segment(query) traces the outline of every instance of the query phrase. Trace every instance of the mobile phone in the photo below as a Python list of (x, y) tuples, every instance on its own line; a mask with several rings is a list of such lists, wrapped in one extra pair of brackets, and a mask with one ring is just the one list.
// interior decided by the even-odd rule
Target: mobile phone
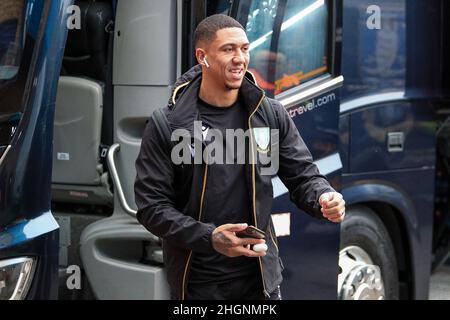
[(251, 238), (264, 239), (265, 237), (265, 232), (253, 226), (248, 226), (245, 230), (237, 232), (236, 231), (236, 236), (240, 237), (241, 238)]

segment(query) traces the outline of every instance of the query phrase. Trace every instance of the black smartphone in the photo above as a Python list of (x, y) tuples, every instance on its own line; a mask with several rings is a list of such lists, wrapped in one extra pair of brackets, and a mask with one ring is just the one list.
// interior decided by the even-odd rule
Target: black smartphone
[(253, 226), (248, 226), (245, 230), (237, 232), (236, 231), (236, 236), (240, 237), (241, 238), (251, 238), (264, 239), (265, 237), (265, 232)]

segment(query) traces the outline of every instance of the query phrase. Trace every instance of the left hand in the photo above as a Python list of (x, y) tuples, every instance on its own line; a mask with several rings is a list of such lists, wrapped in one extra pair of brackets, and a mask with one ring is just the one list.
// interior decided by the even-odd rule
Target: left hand
[(345, 217), (345, 202), (342, 195), (337, 192), (328, 192), (321, 195), (319, 199), (319, 202), (321, 206), (321, 211), (324, 217), (330, 221), (335, 223), (339, 223), (343, 221)]

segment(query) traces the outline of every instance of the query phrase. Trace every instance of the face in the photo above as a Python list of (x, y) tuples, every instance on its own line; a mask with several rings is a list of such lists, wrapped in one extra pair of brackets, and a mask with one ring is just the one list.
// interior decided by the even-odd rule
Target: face
[(249, 42), (247, 37), (245, 31), (239, 28), (228, 28), (217, 31), (216, 37), (213, 41), (202, 48), (197, 48), (197, 57), (202, 64), (205, 56), (210, 66), (209, 68), (204, 68), (205, 75), (207, 75), (209, 81), (213, 81), (217, 85), (230, 90), (234, 90), (240, 88), (249, 64)]

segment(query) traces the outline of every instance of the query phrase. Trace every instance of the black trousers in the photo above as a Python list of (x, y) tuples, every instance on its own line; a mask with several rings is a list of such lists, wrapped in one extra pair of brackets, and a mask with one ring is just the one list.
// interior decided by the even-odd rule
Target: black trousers
[(186, 296), (186, 300), (281, 300), (281, 294), (279, 285), (275, 292), (269, 293), (270, 297), (264, 297), (261, 279), (259, 275), (257, 276), (239, 278), (228, 281), (205, 283), (189, 283)]

